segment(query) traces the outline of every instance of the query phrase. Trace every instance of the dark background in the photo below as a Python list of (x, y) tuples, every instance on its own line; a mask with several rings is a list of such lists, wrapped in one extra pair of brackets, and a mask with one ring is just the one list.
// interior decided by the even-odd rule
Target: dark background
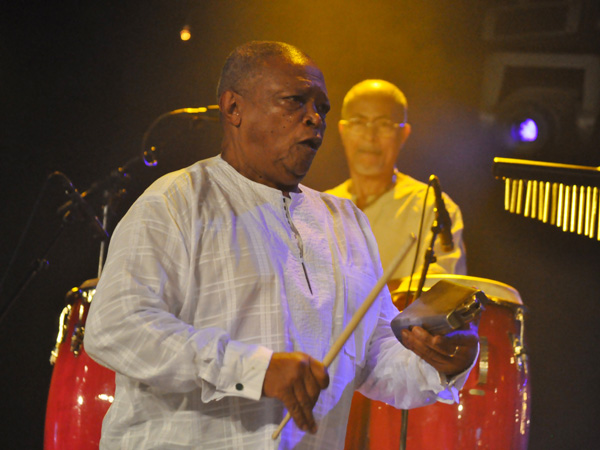
[[(532, 401), (530, 443), (532, 449), (565, 448), (597, 448), (600, 437), (598, 371), (600, 276), (600, 242), (503, 211), (503, 183), (492, 176), (493, 156), (514, 156), (500, 145), (495, 133), (479, 121), (484, 59), (495, 51), (597, 54), (600, 17), (596, 0), (581, 2), (580, 27), (568, 36), (504, 41), (482, 39), (483, 19), (491, 6), (532, 4), (541, 2), (500, 2), (476, 0), (365, 1), (199, 1), (167, 0), (75, 2), (77, 1), (3, 2), (0, 11), (1, 185), (0, 276), (7, 276), (0, 302), (5, 305), (25, 278), (32, 261), (43, 255), (61, 223), (55, 209), (67, 200), (57, 177), (44, 184), (51, 171), (62, 171), (81, 192), (130, 159), (140, 156), (142, 135), (157, 116), (174, 109), (214, 104), (217, 78), (225, 57), (236, 45), (252, 39), (282, 40), (299, 46), (315, 59), (325, 74), (332, 105), (326, 139), (304, 184), (326, 190), (348, 177), (336, 127), (343, 95), (353, 84), (366, 78), (384, 78), (400, 86), (408, 96), (413, 133), (399, 160), (399, 169), (423, 180), (436, 173), (445, 191), (462, 207), (470, 275), (496, 280), (516, 287), (529, 310), (526, 320), (526, 342), (531, 364)], [(68, 224), (48, 254), (49, 267), (33, 279), (0, 325), (0, 396), (2, 408), (0, 448), (41, 448), (47, 395), (52, 372), (48, 359), (55, 340), (66, 291), (97, 275), (99, 247), (85, 223)], [(149, 141), (160, 149), (158, 168), (133, 164), (126, 198), (112, 209), (110, 229), (139, 193), (157, 176), (219, 152), (220, 131), (217, 123), (197, 123), (180, 117), (163, 120), (154, 130)], [(586, 148), (574, 139), (561, 149), (562, 162), (599, 165), (597, 132)], [(186, 21), (192, 25), (193, 40), (182, 43), (178, 32)], [(9, 273), (5, 270), (30, 219), (31, 224)], [(89, 196), (90, 204), (100, 216), (102, 198)]]

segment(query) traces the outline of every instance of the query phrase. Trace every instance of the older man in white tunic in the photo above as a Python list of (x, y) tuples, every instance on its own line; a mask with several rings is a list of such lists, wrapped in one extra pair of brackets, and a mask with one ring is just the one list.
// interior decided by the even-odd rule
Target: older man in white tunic
[[(308, 56), (286, 43), (252, 42), (234, 49), (223, 68), (218, 93), (224, 135), (221, 154), (159, 179), (135, 203), (114, 232), (107, 261), (87, 321), (85, 348), (93, 358), (117, 372), (115, 399), (103, 423), (101, 448), (220, 449), (343, 448), (346, 422), (354, 390), (406, 409), (440, 400), (453, 402), (477, 353), (477, 332), (472, 328), (452, 338), (434, 337), (418, 327), (403, 336), (404, 346), (393, 336), (388, 323), (395, 314), (387, 291), (382, 294), (328, 369), (319, 362), (382, 273), (376, 244), (364, 215), (349, 201), (314, 191), (300, 184), (322, 142), (329, 105), (323, 74)], [(270, 438), (288, 409), (296, 424), (288, 424), (277, 441)]]

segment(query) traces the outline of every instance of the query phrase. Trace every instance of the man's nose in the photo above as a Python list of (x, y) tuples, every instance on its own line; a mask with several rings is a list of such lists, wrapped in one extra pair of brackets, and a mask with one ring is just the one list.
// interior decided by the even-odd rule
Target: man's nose
[(370, 122), (368, 122), (366, 128), (364, 132), (364, 138), (370, 141), (375, 141), (378, 135), (378, 128), (374, 123)]
[(306, 105), (305, 123), (310, 126), (313, 126), (317, 128), (325, 128), (325, 120), (318, 111), (318, 107), (314, 101), (310, 101)]

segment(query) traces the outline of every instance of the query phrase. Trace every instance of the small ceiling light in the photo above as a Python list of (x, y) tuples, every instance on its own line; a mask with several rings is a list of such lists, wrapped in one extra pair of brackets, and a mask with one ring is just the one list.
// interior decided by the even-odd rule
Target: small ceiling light
[(185, 25), (181, 30), (180, 33), (180, 37), (182, 41), (187, 41), (191, 39), (191, 32), (190, 27), (189, 25)]

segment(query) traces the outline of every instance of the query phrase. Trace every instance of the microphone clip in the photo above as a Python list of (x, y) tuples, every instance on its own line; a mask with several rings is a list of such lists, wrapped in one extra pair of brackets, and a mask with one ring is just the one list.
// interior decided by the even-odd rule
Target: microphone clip
[(436, 235), (440, 234), (441, 246), (443, 251), (446, 252), (452, 251), (454, 247), (452, 232), (452, 222), (444, 201), (440, 181), (436, 175), (432, 174), (428, 180), (434, 191), (435, 197), (435, 220), (432, 226), (432, 230)]
[(84, 222), (88, 222), (92, 229), (94, 237), (102, 240), (106, 240), (110, 237), (103, 225), (95, 214), (90, 204), (85, 200), (84, 196), (75, 188), (70, 179), (61, 173), (57, 173), (63, 181), (63, 186), (67, 195), (70, 199), (57, 208), (57, 214), (60, 215), (65, 223), (71, 223), (75, 221)]

